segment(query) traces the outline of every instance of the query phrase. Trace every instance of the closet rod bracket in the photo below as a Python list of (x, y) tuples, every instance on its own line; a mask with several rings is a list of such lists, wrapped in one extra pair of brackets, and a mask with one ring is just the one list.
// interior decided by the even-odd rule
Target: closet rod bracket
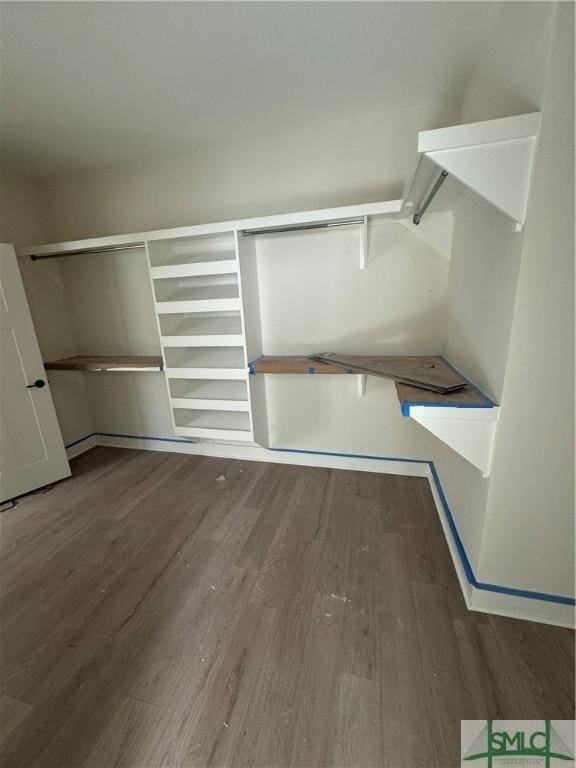
[(429, 206), (441, 187), (448, 175), (448, 171), (442, 170), (442, 171), (430, 190), (428, 195), (419, 209), (414, 215), (412, 220), (414, 225), (418, 225)]

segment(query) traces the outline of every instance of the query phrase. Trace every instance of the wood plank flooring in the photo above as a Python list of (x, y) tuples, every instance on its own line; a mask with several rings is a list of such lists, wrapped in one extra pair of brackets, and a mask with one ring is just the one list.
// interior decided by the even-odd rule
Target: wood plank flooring
[(428, 485), (425, 479), (97, 447), (74, 461), (74, 475), (48, 491), (30, 495), (1, 516), (1, 631), (0, 752), (2, 768), (175, 768), (364, 766), (374, 768), (446, 768), (459, 765), (460, 719), (574, 719), (574, 635), (569, 630), (468, 612), (463, 602)]

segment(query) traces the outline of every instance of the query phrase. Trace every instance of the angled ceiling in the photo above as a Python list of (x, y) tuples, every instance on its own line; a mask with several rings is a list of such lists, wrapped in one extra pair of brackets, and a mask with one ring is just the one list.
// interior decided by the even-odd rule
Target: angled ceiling
[(211, 142), (225, 142), (385, 109), (392, 110), (433, 99), (450, 103), (459, 102), (477, 54), (493, 27), (500, 4), (493, 2), (97, 2), (11, 2), (1, 4), (1, 131), (3, 156), (27, 175), (40, 177), (99, 168), (151, 157), (197, 150)]

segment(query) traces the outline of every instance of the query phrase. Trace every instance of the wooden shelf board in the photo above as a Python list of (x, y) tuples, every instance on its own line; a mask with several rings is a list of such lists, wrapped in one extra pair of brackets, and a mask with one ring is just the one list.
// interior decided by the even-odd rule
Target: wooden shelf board
[(267, 373), (280, 374), (344, 374), (353, 372), (332, 365), (316, 361), (310, 357), (304, 356), (262, 356), (253, 361), (250, 365), (250, 373), (259, 374)]
[[(398, 397), (404, 415), (409, 415), (410, 406), (437, 406), (469, 408), (490, 408), (496, 406), (493, 402), (477, 390), (471, 383), (467, 383), (462, 389), (445, 394), (438, 393), (399, 382), (395, 382)], [(255, 374), (269, 373), (274, 374), (353, 374), (362, 375), (361, 371), (336, 367), (332, 365), (323, 363), (306, 356), (262, 356), (253, 361), (250, 365), (250, 373)], [(413, 365), (419, 361), (440, 360), (442, 358), (420, 357), (405, 357), (408, 363)], [(390, 360), (400, 361), (402, 358), (390, 356)], [(382, 356), (383, 361), (387, 356)]]
[(395, 382), (398, 397), (403, 415), (409, 416), (411, 406), (426, 406), (435, 407), (439, 406), (461, 408), (487, 408), (494, 407), (494, 403), (469, 384), (462, 389), (455, 392), (443, 394), (433, 392), (399, 382)]
[(45, 370), (83, 371), (136, 370), (146, 370), (161, 371), (163, 368), (162, 356), (75, 356), (44, 363)]

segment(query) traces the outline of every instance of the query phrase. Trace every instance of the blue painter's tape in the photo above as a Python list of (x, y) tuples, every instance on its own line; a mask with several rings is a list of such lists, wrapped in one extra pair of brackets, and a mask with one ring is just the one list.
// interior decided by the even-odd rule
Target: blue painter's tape
[(305, 450), (272, 448), (271, 450), (282, 452), (335, 456), (351, 458), (426, 464), (430, 467), (432, 477), (440, 499), (442, 508), (450, 530), (455, 546), (468, 582), (477, 589), (507, 595), (532, 599), (576, 607), (576, 598), (492, 584), (478, 581), (475, 575), (459, 533), (436, 469), (433, 462), (428, 460), (376, 456)]
[(70, 448), (96, 435), (96, 433), (91, 433), (89, 434), (84, 436), (70, 443), (65, 445), (66, 449)]
[[(467, 580), (476, 589), (507, 595), (576, 607), (576, 598), (492, 584), (478, 581), (475, 575), (459, 533), (436, 469), (433, 462), (425, 459), (415, 459), (400, 457), (392, 457), (297, 449), (270, 448), (269, 450), (281, 453), (291, 453), (311, 455), (322, 455), (347, 458), (397, 462), (428, 465), (441, 503), (442, 508)], [(192, 444), (196, 441), (173, 438), (142, 436), (96, 432), (85, 436), (67, 445), (67, 449), (93, 436), (114, 437), (130, 439)]]
[(316, 371), (315, 367), (309, 367), (308, 369), (308, 373), (311, 374), (315, 374), (316, 372)]
[(107, 437), (114, 437), (139, 440), (145, 440), (165, 442), (180, 443), (195, 444), (197, 441), (184, 439), (161, 437), (143, 436), (123, 434), (97, 432), (93, 435)]
[[(346, 369), (346, 373), (351, 374), (358, 373), (358, 372), (351, 369)], [(363, 375), (362, 373), (361, 375)]]
[(465, 403), (443, 402), (415, 401), (403, 401), (401, 407), (401, 412), (403, 416), (410, 416), (410, 407), (423, 406), (429, 408), (436, 408), (441, 407), (446, 408), (469, 409), (490, 409), (496, 406), (490, 401), (483, 403)]
[(271, 451), (289, 453), (298, 453), (310, 455), (322, 455), (347, 458), (366, 459), (381, 461), (392, 461), (410, 463), (429, 464), (429, 460), (389, 457), (358, 454), (353, 454), (301, 449), (275, 448), (267, 448)]

